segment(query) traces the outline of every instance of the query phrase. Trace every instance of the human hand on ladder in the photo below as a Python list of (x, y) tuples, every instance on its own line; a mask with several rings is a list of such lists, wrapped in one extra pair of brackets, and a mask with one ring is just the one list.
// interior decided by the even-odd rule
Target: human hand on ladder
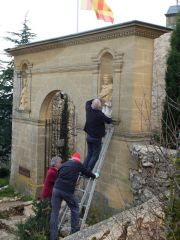
[(100, 177), (99, 173), (97, 172), (93, 174), (96, 176), (96, 179)]

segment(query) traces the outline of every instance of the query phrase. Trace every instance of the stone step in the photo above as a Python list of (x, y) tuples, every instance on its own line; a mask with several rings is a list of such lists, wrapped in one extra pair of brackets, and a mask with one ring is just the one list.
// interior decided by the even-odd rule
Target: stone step
[(9, 232), (13, 233), (17, 231), (18, 229), (17, 225), (20, 223), (22, 223), (27, 219), (24, 215), (20, 216), (16, 216), (18, 215), (10, 217), (7, 219), (0, 219), (0, 224), (2, 229), (4, 229)]
[(23, 215), (24, 210), (25, 206), (28, 206), (32, 204), (32, 201), (25, 202), (21, 200), (18, 200), (14, 201), (4, 201), (0, 202), (0, 218), (4, 218), (3, 215), (8, 217), (9, 215), (9, 217), (15, 215)]
[(17, 233), (18, 227), (16, 226), (20, 223), (22, 223), (31, 215), (33, 215), (32, 205), (32, 201), (25, 202), (16, 198), (14, 201), (11, 199), (6, 199), (0, 202), (0, 240), (13, 240), (18, 239), (16, 235)]

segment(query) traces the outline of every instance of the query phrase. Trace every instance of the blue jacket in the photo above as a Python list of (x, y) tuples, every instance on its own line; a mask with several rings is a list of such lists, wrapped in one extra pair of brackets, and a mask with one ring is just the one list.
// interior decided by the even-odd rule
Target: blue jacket
[(109, 124), (110, 123), (112, 122), (112, 119), (108, 117), (100, 110), (92, 109), (91, 105), (93, 100), (93, 99), (86, 102), (86, 121), (85, 125), (84, 130), (89, 136), (96, 138), (102, 138), (105, 134), (105, 123)]
[(79, 174), (80, 173), (87, 176), (88, 177), (95, 178), (95, 175), (91, 172), (84, 168), (81, 162), (73, 160), (69, 160), (62, 164), (58, 172), (58, 173), (54, 186), (54, 188), (61, 190), (68, 193), (74, 193), (74, 192)]

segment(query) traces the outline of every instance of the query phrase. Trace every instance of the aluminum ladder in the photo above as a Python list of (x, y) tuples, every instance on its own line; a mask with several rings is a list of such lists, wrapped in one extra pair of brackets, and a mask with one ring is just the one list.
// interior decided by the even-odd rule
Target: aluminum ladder
[[(94, 179), (94, 180), (90, 178), (88, 179), (80, 175), (78, 179), (79, 183), (75, 190), (75, 194), (79, 200), (79, 207), (80, 213), (81, 213), (83, 209), (83, 215), (80, 219), (80, 230), (82, 230), (85, 226), (86, 221), (94, 193), (97, 181), (97, 179)], [(106, 126), (106, 132), (105, 136), (102, 141), (102, 146), (98, 161), (97, 162), (93, 170), (94, 174), (96, 172), (100, 173), (110, 142), (114, 131), (114, 127), (111, 123)], [(60, 212), (59, 219), (58, 229), (61, 230), (65, 224), (66, 222), (70, 222), (70, 210), (67, 205), (66, 205), (62, 211)]]

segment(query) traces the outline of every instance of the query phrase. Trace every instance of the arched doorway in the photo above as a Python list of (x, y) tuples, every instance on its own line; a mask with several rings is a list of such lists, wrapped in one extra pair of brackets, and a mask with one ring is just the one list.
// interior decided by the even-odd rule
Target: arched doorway
[(41, 118), (43, 118), (45, 122), (44, 150), (44, 177), (50, 162), (51, 158), (55, 156), (61, 156), (64, 162), (68, 159), (75, 148), (76, 127), (75, 120), (75, 107), (73, 103), (68, 95), (62, 91), (54, 91), (47, 96), (41, 108), (42, 109), (41, 114)]

